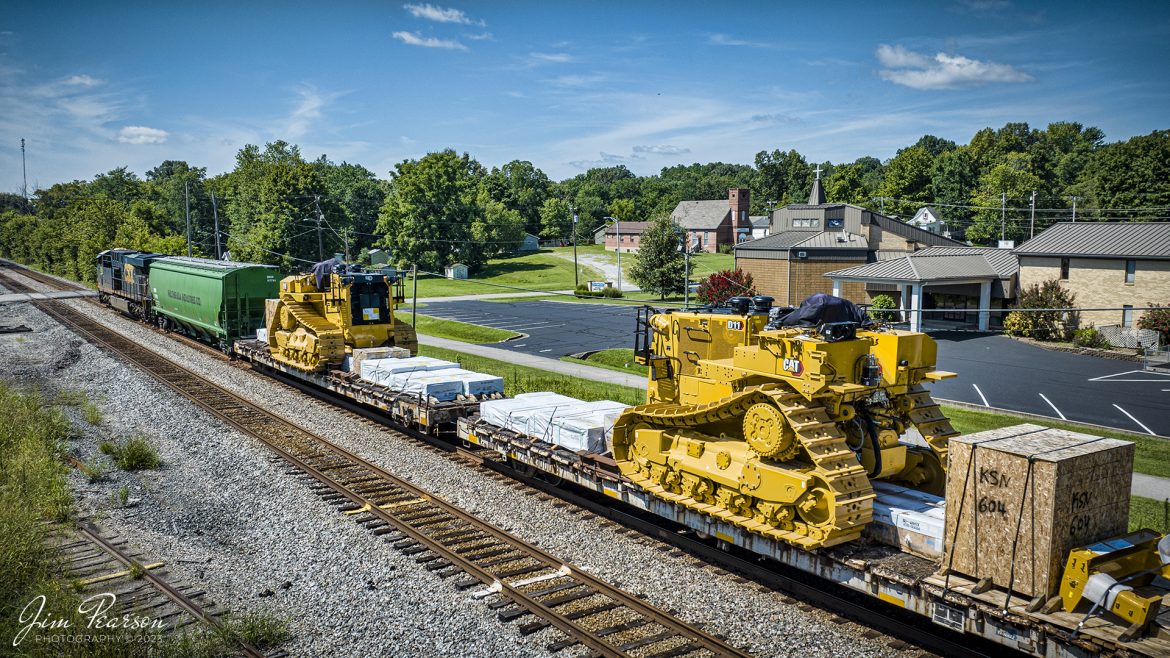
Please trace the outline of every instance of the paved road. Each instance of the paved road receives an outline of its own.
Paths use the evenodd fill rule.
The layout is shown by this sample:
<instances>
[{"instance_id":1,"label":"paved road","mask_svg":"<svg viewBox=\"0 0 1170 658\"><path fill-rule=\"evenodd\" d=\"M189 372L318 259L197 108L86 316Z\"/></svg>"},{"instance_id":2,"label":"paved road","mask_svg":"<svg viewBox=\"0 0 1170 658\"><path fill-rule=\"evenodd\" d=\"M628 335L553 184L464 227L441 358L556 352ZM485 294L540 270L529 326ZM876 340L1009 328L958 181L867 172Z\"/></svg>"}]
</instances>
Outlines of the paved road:
<instances>
[{"instance_id":1,"label":"paved road","mask_svg":"<svg viewBox=\"0 0 1170 658\"><path fill-rule=\"evenodd\" d=\"M960 377L930 386L936 397L1090 423L1134 431L1170 436L1170 374L1141 372L1141 364L1045 350L1000 336L957 332L935 333L939 346L939 368L958 372ZM428 303L426 314L527 333L528 337L500 344L503 349L555 358L572 353L616 347L633 347L636 307L547 301L521 302L460 301Z\"/></svg>"}]
</instances>

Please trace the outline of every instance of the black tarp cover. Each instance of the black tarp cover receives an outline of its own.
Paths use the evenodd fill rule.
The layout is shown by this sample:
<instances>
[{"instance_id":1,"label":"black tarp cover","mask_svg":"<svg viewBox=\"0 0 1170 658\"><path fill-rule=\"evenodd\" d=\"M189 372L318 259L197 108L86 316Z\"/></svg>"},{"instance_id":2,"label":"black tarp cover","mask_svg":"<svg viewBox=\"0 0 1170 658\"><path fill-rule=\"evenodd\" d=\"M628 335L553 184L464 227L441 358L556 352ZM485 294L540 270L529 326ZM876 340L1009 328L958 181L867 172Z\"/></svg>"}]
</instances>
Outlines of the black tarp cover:
<instances>
[{"instance_id":1,"label":"black tarp cover","mask_svg":"<svg viewBox=\"0 0 1170 658\"><path fill-rule=\"evenodd\" d=\"M843 322L855 322L861 325L867 322L868 318L864 312L859 307L848 300L823 293L816 293L802 301L799 307L784 317L781 324L790 327L817 327L824 323Z\"/></svg>"}]
</instances>

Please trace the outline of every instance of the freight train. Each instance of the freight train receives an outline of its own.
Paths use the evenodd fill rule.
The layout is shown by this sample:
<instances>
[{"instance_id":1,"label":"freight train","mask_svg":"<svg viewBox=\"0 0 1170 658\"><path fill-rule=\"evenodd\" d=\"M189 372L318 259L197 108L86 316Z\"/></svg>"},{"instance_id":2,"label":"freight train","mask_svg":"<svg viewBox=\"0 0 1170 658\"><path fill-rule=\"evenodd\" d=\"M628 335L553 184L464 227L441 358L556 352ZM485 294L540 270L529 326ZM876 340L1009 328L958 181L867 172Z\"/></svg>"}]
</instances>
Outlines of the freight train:
<instances>
[{"instance_id":1,"label":"freight train","mask_svg":"<svg viewBox=\"0 0 1170 658\"><path fill-rule=\"evenodd\" d=\"M955 432L923 385L955 375L935 369L936 344L925 334L882 327L846 301L821 295L794 309L774 309L768 297L734 298L724 307L660 312L647 308L638 312L634 356L649 369L647 404L620 410L552 397L462 393L440 398L377 376L379 360L413 356L418 349L414 329L394 316L401 283L379 272L365 272L329 262L279 281L271 267L110 250L97 258L101 299L131 316L214 343L267 374L296 380L378 410L403 427L495 450L518 470L592 490L628 507L662 516L727 549L746 551L843 585L961 632L1036 656L1085 656L1111 652L1170 656L1170 642L1156 619L1162 596L1131 588L1148 585L1170 559L1170 544L1146 530L1073 551L1057 597L1023 600L994 586L948 572L942 528L948 445ZM557 441L559 431L577 438Z\"/></svg>"}]
</instances>

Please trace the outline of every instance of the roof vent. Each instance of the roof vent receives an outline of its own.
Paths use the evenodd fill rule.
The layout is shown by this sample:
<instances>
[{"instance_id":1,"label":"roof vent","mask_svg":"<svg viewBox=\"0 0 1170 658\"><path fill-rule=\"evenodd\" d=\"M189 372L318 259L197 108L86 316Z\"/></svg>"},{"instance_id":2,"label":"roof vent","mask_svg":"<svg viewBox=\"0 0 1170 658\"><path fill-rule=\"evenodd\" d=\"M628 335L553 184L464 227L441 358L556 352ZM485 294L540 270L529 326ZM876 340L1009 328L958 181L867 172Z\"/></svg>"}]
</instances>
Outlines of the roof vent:
<instances>
[{"instance_id":1,"label":"roof vent","mask_svg":"<svg viewBox=\"0 0 1170 658\"><path fill-rule=\"evenodd\" d=\"M798 251L796 255L798 259L803 259L807 258L807 252L805 251Z\"/></svg>"}]
</instances>

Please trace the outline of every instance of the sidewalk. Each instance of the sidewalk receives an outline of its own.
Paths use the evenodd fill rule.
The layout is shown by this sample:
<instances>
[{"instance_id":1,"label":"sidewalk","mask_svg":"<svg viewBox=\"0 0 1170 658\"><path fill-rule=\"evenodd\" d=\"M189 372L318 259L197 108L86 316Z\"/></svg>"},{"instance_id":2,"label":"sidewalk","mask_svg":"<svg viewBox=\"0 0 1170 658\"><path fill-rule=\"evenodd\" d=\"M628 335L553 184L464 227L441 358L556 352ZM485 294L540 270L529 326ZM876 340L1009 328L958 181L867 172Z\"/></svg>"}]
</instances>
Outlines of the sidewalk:
<instances>
[{"instance_id":1,"label":"sidewalk","mask_svg":"<svg viewBox=\"0 0 1170 658\"><path fill-rule=\"evenodd\" d=\"M474 344L418 334L419 343L499 360L586 379L646 390L647 382L645 377L629 374L512 351L486 345ZM1170 498L1170 478L1156 476L1134 472L1132 478L1131 491L1132 495L1161 500Z\"/></svg>"},{"instance_id":2,"label":"sidewalk","mask_svg":"<svg viewBox=\"0 0 1170 658\"><path fill-rule=\"evenodd\" d=\"M424 297L417 300L418 304L456 301L464 301L530 297L536 297L560 294L569 295L573 294L573 290L558 290L556 291L514 292L504 293L496 293L463 295L443 297ZM406 305L411 304L408 298Z\"/></svg>"},{"instance_id":3,"label":"sidewalk","mask_svg":"<svg viewBox=\"0 0 1170 658\"><path fill-rule=\"evenodd\" d=\"M417 337L420 344L443 348L484 357L595 381L642 389L647 389L646 377L543 357L480 344L473 344L421 334Z\"/></svg>"}]
</instances>

